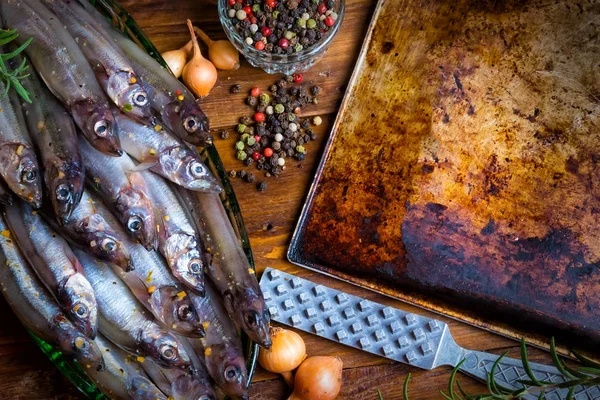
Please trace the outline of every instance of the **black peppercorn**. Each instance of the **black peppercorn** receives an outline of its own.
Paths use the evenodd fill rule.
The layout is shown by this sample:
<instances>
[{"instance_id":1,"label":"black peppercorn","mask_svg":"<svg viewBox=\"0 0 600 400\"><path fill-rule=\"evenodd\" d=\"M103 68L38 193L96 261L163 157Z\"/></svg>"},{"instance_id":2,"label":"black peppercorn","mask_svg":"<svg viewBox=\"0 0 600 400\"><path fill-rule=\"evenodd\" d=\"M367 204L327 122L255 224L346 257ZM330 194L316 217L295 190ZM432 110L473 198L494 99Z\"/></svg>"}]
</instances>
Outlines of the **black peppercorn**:
<instances>
[{"instance_id":1,"label":"black peppercorn","mask_svg":"<svg viewBox=\"0 0 600 400\"><path fill-rule=\"evenodd\" d=\"M278 86L275 84L271 86L270 89L271 92L276 93L278 90Z\"/></svg>"},{"instance_id":2,"label":"black peppercorn","mask_svg":"<svg viewBox=\"0 0 600 400\"><path fill-rule=\"evenodd\" d=\"M236 85L232 85L230 89L230 93L233 94L240 93L242 88L243 87L239 84L234 84Z\"/></svg>"},{"instance_id":3,"label":"black peppercorn","mask_svg":"<svg viewBox=\"0 0 600 400\"><path fill-rule=\"evenodd\" d=\"M239 121L240 124L247 125L251 122L250 118L246 116L244 116L240 118Z\"/></svg>"},{"instance_id":4,"label":"black peppercorn","mask_svg":"<svg viewBox=\"0 0 600 400\"><path fill-rule=\"evenodd\" d=\"M253 173L249 173L245 176L244 180L247 182L251 183L255 181L256 179L255 175Z\"/></svg>"},{"instance_id":5,"label":"black peppercorn","mask_svg":"<svg viewBox=\"0 0 600 400\"><path fill-rule=\"evenodd\" d=\"M335 5L335 0L326 0L325 4L328 9L332 9Z\"/></svg>"},{"instance_id":6,"label":"black peppercorn","mask_svg":"<svg viewBox=\"0 0 600 400\"><path fill-rule=\"evenodd\" d=\"M296 155L295 156L298 161L302 161L306 158L305 157L304 153L296 153Z\"/></svg>"},{"instance_id":7,"label":"black peppercorn","mask_svg":"<svg viewBox=\"0 0 600 400\"><path fill-rule=\"evenodd\" d=\"M272 149L275 151L279 151L281 148L281 143L279 142L273 142L272 145Z\"/></svg>"},{"instance_id":8,"label":"black peppercorn","mask_svg":"<svg viewBox=\"0 0 600 400\"><path fill-rule=\"evenodd\" d=\"M287 81L284 79L283 79L279 81L277 85L280 88L285 88L287 85Z\"/></svg>"},{"instance_id":9,"label":"black peppercorn","mask_svg":"<svg viewBox=\"0 0 600 400\"><path fill-rule=\"evenodd\" d=\"M301 137L296 140L298 146L305 144L304 143L303 137L302 139Z\"/></svg>"},{"instance_id":10,"label":"black peppercorn","mask_svg":"<svg viewBox=\"0 0 600 400\"><path fill-rule=\"evenodd\" d=\"M238 176L243 179L247 174L248 173L244 170L242 170L238 172Z\"/></svg>"},{"instance_id":11,"label":"black peppercorn","mask_svg":"<svg viewBox=\"0 0 600 400\"><path fill-rule=\"evenodd\" d=\"M299 91L297 87L291 87L289 90L289 94L293 96L297 96L298 95L298 91Z\"/></svg>"},{"instance_id":12,"label":"black peppercorn","mask_svg":"<svg viewBox=\"0 0 600 400\"><path fill-rule=\"evenodd\" d=\"M258 191L262 191L261 192L266 190L267 188L267 183L263 181L264 182L260 182L257 186Z\"/></svg>"},{"instance_id":13,"label":"black peppercorn","mask_svg":"<svg viewBox=\"0 0 600 400\"><path fill-rule=\"evenodd\" d=\"M257 98L252 96L249 96L246 101L246 102L248 105L253 107L256 106L257 102Z\"/></svg>"},{"instance_id":14,"label":"black peppercorn","mask_svg":"<svg viewBox=\"0 0 600 400\"><path fill-rule=\"evenodd\" d=\"M311 90L311 94L314 96L317 96L321 90L321 88L320 87L315 85L316 86L312 86Z\"/></svg>"},{"instance_id":15,"label":"black peppercorn","mask_svg":"<svg viewBox=\"0 0 600 400\"><path fill-rule=\"evenodd\" d=\"M247 157L243 162L245 166L251 166L253 164L253 160L252 157Z\"/></svg>"},{"instance_id":16,"label":"black peppercorn","mask_svg":"<svg viewBox=\"0 0 600 400\"><path fill-rule=\"evenodd\" d=\"M221 140L222 139L224 140L229 138L229 132L225 130L220 133Z\"/></svg>"},{"instance_id":17,"label":"black peppercorn","mask_svg":"<svg viewBox=\"0 0 600 400\"><path fill-rule=\"evenodd\" d=\"M256 112L264 113L266 110L266 105L262 104L259 104L256 108Z\"/></svg>"}]
</instances>

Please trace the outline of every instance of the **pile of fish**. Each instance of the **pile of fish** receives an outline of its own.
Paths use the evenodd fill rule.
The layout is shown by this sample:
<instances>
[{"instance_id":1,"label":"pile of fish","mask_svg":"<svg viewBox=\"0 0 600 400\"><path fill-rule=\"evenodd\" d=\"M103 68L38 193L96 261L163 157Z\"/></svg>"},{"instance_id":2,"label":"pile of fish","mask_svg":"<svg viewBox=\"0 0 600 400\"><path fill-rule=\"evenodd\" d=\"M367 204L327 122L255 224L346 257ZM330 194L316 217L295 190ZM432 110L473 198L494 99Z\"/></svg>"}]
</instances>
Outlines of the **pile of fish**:
<instances>
[{"instance_id":1,"label":"pile of fish","mask_svg":"<svg viewBox=\"0 0 600 400\"><path fill-rule=\"evenodd\" d=\"M32 40L25 50L27 61L11 59L13 69L22 62L29 63L31 75L21 82L33 102L25 103L13 89L0 103L0 175L3 181L0 193L3 210L0 220L1 291L21 321L29 330L79 362L85 372L110 399L216 399L217 387L232 397L245 398L248 378L240 337L240 329L261 346L270 347L269 317L260 288L220 199L221 186L199 156L196 146L211 145L207 119L190 92L144 51L117 30L84 0L1 0L0 7L1 28L17 30L16 46ZM0 93L7 89L0 83Z\"/></svg>"}]
</instances>

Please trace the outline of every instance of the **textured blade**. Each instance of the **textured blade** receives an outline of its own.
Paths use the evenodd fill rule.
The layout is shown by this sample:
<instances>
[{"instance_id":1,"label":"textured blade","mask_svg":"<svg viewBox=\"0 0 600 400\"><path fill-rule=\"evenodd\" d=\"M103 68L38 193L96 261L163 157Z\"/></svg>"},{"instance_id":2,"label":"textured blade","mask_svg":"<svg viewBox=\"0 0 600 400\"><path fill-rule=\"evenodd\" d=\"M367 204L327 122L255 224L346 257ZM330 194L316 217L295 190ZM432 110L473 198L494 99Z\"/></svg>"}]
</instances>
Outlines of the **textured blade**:
<instances>
[{"instance_id":1,"label":"textured blade","mask_svg":"<svg viewBox=\"0 0 600 400\"><path fill-rule=\"evenodd\" d=\"M446 323L407 312L347 294L277 270L268 268L264 273L260 283L272 320L367 352L425 369L432 369L440 365L454 365L462 358L463 350L455 344L451 337Z\"/></svg>"}]
</instances>

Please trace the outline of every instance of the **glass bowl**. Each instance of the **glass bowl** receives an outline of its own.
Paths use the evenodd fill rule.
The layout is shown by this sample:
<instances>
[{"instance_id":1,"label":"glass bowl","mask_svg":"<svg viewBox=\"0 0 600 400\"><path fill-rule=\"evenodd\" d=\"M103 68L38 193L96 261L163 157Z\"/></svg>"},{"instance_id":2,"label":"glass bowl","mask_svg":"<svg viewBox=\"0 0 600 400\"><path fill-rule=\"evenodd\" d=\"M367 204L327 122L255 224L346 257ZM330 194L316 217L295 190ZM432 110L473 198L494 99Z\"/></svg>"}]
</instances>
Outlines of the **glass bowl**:
<instances>
[{"instance_id":1,"label":"glass bowl","mask_svg":"<svg viewBox=\"0 0 600 400\"><path fill-rule=\"evenodd\" d=\"M294 52L290 54L274 54L255 49L252 45L248 45L245 40L236 30L231 19L227 14L228 4L228 0L218 0L218 12L221 23L227 37L237 49L247 60L252 66L261 68L266 72L271 74L278 73L289 75L297 71L307 70L323 57L339 30L342 24L345 11L345 0L336 0L333 10L337 13L338 17L336 22L323 38L311 46L298 52Z\"/></svg>"},{"instance_id":2,"label":"glass bowl","mask_svg":"<svg viewBox=\"0 0 600 400\"><path fill-rule=\"evenodd\" d=\"M217 178L224 189L221 198L227 213L250 264L254 269L254 262L246 229L241 214L239 205L225 169L216 148L212 146L201 150L200 154L206 164ZM34 341L55 367L89 399L98 400L109 400L86 375L79 365L69 357L64 355L54 346L35 336L32 332L28 332L32 337ZM166 67L166 64L153 44L144 34L132 18L116 0L87 0L111 20L114 26L126 34L161 64ZM241 337L245 355L248 374L248 384L249 386L256 367L258 353L258 345L250 340L243 332Z\"/></svg>"}]
</instances>

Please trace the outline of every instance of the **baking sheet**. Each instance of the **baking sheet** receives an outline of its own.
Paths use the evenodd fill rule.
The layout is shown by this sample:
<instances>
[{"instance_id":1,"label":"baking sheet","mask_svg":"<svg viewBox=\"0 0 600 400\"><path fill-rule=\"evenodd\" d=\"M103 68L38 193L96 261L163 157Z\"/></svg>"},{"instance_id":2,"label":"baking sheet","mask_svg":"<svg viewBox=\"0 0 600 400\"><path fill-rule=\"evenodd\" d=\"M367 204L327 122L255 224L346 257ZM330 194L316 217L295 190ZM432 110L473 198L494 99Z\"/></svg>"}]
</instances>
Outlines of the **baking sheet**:
<instances>
[{"instance_id":1,"label":"baking sheet","mask_svg":"<svg viewBox=\"0 0 600 400\"><path fill-rule=\"evenodd\" d=\"M552 334L560 341L597 351L600 339L600 135L600 3L596 1L424 1L388 0L380 2L288 253L291 261L511 337L523 336L542 346Z\"/></svg>"}]
</instances>

